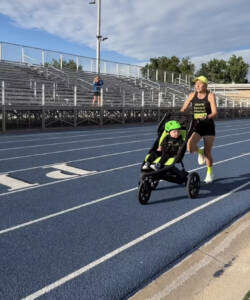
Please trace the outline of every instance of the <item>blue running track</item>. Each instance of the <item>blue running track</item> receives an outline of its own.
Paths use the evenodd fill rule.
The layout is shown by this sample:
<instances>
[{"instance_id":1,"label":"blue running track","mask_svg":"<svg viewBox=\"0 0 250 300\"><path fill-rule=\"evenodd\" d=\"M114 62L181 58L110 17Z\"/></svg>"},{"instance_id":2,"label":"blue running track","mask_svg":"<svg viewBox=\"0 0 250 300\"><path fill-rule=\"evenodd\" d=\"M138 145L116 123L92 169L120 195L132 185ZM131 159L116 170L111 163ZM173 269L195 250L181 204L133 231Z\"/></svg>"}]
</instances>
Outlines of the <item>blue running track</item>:
<instances>
[{"instance_id":1,"label":"blue running track","mask_svg":"<svg viewBox=\"0 0 250 300\"><path fill-rule=\"evenodd\" d=\"M185 186L161 181L156 191L152 192L148 205L140 205L137 198L137 187L140 165L145 155L156 137L156 126L145 126L98 129L84 129L76 131L17 134L0 136L0 299L81 299L85 300L98 299L126 299L157 276L168 269L198 245L211 237L227 224L250 208L250 119L238 120L216 122L216 138L213 150L215 181L209 185L202 184L199 197L191 200L187 196ZM184 163L187 170L196 170L203 180L207 168L197 165L197 155L186 153Z\"/></svg>"}]
</instances>

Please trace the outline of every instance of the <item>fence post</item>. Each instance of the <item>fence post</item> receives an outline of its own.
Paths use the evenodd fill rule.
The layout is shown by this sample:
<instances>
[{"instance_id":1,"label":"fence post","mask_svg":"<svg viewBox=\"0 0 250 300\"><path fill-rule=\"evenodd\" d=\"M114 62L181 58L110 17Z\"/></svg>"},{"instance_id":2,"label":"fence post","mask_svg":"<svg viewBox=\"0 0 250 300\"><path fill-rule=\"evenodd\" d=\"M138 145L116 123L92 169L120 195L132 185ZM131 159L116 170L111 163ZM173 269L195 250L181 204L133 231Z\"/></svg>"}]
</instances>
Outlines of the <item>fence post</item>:
<instances>
[{"instance_id":1,"label":"fence post","mask_svg":"<svg viewBox=\"0 0 250 300\"><path fill-rule=\"evenodd\" d=\"M21 51L21 62L24 63L25 62L24 55L24 49L22 46Z\"/></svg>"},{"instance_id":2,"label":"fence post","mask_svg":"<svg viewBox=\"0 0 250 300\"><path fill-rule=\"evenodd\" d=\"M157 68L156 73L156 81L158 81L158 78L159 72Z\"/></svg>"},{"instance_id":3,"label":"fence post","mask_svg":"<svg viewBox=\"0 0 250 300\"><path fill-rule=\"evenodd\" d=\"M175 100L176 96L177 95L173 94L172 105L172 107L175 107Z\"/></svg>"},{"instance_id":4,"label":"fence post","mask_svg":"<svg viewBox=\"0 0 250 300\"><path fill-rule=\"evenodd\" d=\"M76 57L76 66L77 72L79 69L79 59L80 58Z\"/></svg>"},{"instance_id":5,"label":"fence post","mask_svg":"<svg viewBox=\"0 0 250 300\"><path fill-rule=\"evenodd\" d=\"M74 128L78 127L77 126L77 87L75 84L74 89Z\"/></svg>"},{"instance_id":6,"label":"fence post","mask_svg":"<svg viewBox=\"0 0 250 300\"><path fill-rule=\"evenodd\" d=\"M0 62L2 59L2 43L0 43Z\"/></svg>"},{"instance_id":7,"label":"fence post","mask_svg":"<svg viewBox=\"0 0 250 300\"><path fill-rule=\"evenodd\" d=\"M164 71L164 82L166 82L166 75L167 75L166 71Z\"/></svg>"},{"instance_id":8,"label":"fence post","mask_svg":"<svg viewBox=\"0 0 250 300\"><path fill-rule=\"evenodd\" d=\"M43 50L42 52L42 65L44 68L45 64L45 54Z\"/></svg>"},{"instance_id":9,"label":"fence post","mask_svg":"<svg viewBox=\"0 0 250 300\"><path fill-rule=\"evenodd\" d=\"M35 80L34 85L34 97L36 101L37 95L37 83Z\"/></svg>"},{"instance_id":10,"label":"fence post","mask_svg":"<svg viewBox=\"0 0 250 300\"><path fill-rule=\"evenodd\" d=\"M150 72L148 71L150 71L148 67L147 72L147 79L151 78L150 77Z\"/></svg>"},{"instance_id":11,"label":"fence post","mask_svg":"<svg viewBox=\"0 0 250 300\"><path fill-rule=\"evenodd\" d=\"M78 106L77 105L77 87L75 84L74 89L74 107Z\"/></svg>"},{"instance_id":12,"label":"fence post","mask_svg":"<svg viewBox=\"0 0 250 300\"><path fill-rule=\"evenodd\" d=\"M122 95L122 124L125 124L125 106L126 92L124 88Z\"/></svg>"},{"instance_id":13,"label":"fence post","mask_svg":"<svg viewBox=\"0 0 250 300\"><path fill-rule=\"evenodd\" d=\"M53 83L53 97L54 103L56 100L56 85L54 81Z\"/></svg>"},{"instance_id":14,"label":"fence post","mask_svg":"<svg viewBox=\"0 0 250 300\"><path fill-rule=\"evenodd\" d=\"M107 71L107 62L104 62L104 72L106 75Z\"/></svg>"},{"instance_id":15,"label":"fence post","mask_svg":"<svg viewBox=\"0 0 250 300\"><path fill-rule=\"evenodd\" d=\"M63 66L63 57L64 56L60 55L60 67L62 70Z\"/></svg>"},{"instance_id":16,"label":"fence post","mask_svg":"<svg viewBox=\"0 0 250 300\"><path fill-rule=\"evenodd\" d=\"M133 93L132 96L133 103L133 107L135 107L135 101L136 97L135 99L135 93Z\"/></svg>"},{"instance_id":17,"label":"fence post","mask_svg":"<svg viewBox=\"0 0 250 300\"><path fill-rule=\"evenodd\" d=\"M174 83L174 73L172 71L172 83Z\"/></svg>"},{"instance_id":18,"label":"fence post","mask_svg":"<svg viewBox=\"0 0 250 300\"><path fill-rule=\"evenodd\" d=\"M101 88L100 91L100 101L101 99L100 108L100 126L103 126L104 120L103 121L104 117L104 113L103 102L103 88Z\"/></svg>"},{"instance_id":19,"label":"fence post","mask_svg":"<svg viewBox=\"0 0 250 300\"><path fill-rule=\"evenodd\" d=\"M42 129L45 129L45 84L42 84Z\"/></svg>"},{"instance_id":20,"label":"fence post","mask_svg":"<svg viewBox=\"0 0 250 300\"><path fill-rule=\"evenodd\" d=\"M5 83L6 82L2 81L2 132L5 132L6 130L6 118L5 103Z\"/></svg>"},{"instance_id":21,"label":"fence post","mask_svg":"<svg viewBox=\"0 0 250 300\"><path fill-rule=\"evenodd\" d=\"M141 122L144 123L144 107L145 101L144 103L145 99L144 98L145 94L143 89L142 91L142 95L141 110Z\"/></svg>"},{"instance_id":22,"label":"fence post","mask_svg":"<svg viewBox=\"0 0 250 300\"><path fill-rule=\"evenodd\" d=\"M137 68L137 75L139 79L140 77L140 70L141 69Z\"/></svg>"},{"instance_id":23,"label":"fence post","mask_svg":"<svg viewBox=\"0 0 250 300\"><path fill-rule=\"evenodd\" d=\"M179 84L181 84L181 72L179 75Z\"/></svg>"},{"instance_id":24,"label":"fence post","mask_svg":"<svg viewBox=\"0 0 250 300\"><path fill-rule=\"evenodd\" d=\"M160 110L162 99L162 92L159 92L158 95L158 115L157 118L159 122L160 119Z\"/></svg>"}]
</instances>

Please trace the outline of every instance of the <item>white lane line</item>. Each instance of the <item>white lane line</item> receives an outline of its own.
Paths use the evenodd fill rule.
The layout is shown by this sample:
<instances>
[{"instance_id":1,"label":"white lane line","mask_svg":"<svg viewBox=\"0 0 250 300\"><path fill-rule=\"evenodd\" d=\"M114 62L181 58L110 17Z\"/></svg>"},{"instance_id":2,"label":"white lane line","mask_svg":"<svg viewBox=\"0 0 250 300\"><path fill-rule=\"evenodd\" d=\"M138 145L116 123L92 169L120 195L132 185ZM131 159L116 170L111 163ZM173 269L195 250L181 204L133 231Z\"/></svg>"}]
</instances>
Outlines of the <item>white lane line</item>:
<instances>
[{"instance_id":1,"label":"white lane line","mask_svg":"<svg viewBox=\"0 0 250 300\"><path fill-rule=\"evenodd\" d=\"M79 144L89 142L98 142L106 140L116 140L122 138L128 138L135 137L139 135L141 136L139 137L145 136L152 135L152 132L147 132L149 133L140 133L128 135L124 135L108 137L103 137L99 139L94 138L92 139L81 140L65 142L61 142L45 144L41 144L25 146L16 147L4 148L0 148L0 151L7 151L14 150L27 149L38 148L56 146L60 145L75 144ZM222 136L216 136L216 139L219 138L231 136L236 136L250 133L250 131L244 131L246 132L230 134Z\"/></svg>"},{"instance_id":2,"label":"white lane line","mask_svg":"<svg viewBox=\"0 0 250 300\"><path fill-rule=\"evenodd\" d=\"M5 229L0 231L0 235L28 226L37 223L68 213L97 203L125 194L137 190L137 187L130 189L113 194L94 200L90 202L79 205L59 212L42 217L38 219L32 220L28 222L12 227Z\"/></svg>"},{"instance_id":3,"label":"white lane line","mask_svg":"<svg viewBox=\"0 0 250 300\"><path fill-rule=\"evenodd\" d=\"M118 130L115 132L111 132L105 133L107 132L102 132L90 134L83 134L67 136L54 137L50 137L43 139L39 138L37 134L36 137L38 138L34 139L27 139L18 141L14 140L8 141L0 141L0 144L16 143L31 142L39 141L44 140L55 140L57 139L62 140L79 137L86 137L99 136L103 137L104 134L108 135L112 135L116 136L115 133L120 134L128 134L130 133L123 130ZM143 130L139 130L138 133L139 134L147 132L147 133L151 133L153 134L154 132L157 133L157 130L153 128L149 131ZM134 128L132 133L136 132L135 131ZM52 135L53 135L53 133L49 134Z\"/></svg>"},{"instance_id":4,"label":"white lane line","mask_svg":"<svg viewBox=\"0 0 250 300\"><path fill-rule=\"evenodd\" d=\"M107 147L115 146L119 145L130 144L135 143L152 141L152 139L143 139L141 140L131 141L119 143L117 143L106 145L107 144L102 145L85 147L69 149L65 150L61 150L52 152L40 153L36 154L26 155L15 157L0 158L0 161L14 160L16 159L33 157L50 155L55 154L61 153L78 151L83 150L93 149ZM226 144L212 147L214 148L223 147L224 145L226 146L235 144L242 143L250 141L250 139L245 139L247 140L242 140Z\"/></svg>"},{"instance_id":5,"label":"white lane line","mask_svg":"<svg viewBox=\"0 0 250 300\"><path fill-rule=\"evenodd\" d=\"M233 136L237 136L246 134L250 133L250 131L246 131L246 132L237 133L224 135L220 136L216 136L215 139L215 140L219 138L229 137L230 135L230 137Z\"/></svg>"},{"instance_id":6,"label":"white lane line","mask_svg":"<svg viewBox=\"0 0 250 300\"><path fill-rule=\"evenodd\" d=\"M42 144L26 146L15 147L7 148L1 148L0 151L5 151L16 150L34 148L39 148L51 146L64 145L77 143L79 144L89 142L95 142L107 140L116 140L126 138L132 138L140 136L145 136L152 135L152 133L142 133L140 134L135 134L111 137L102 138L98 139L94 138L94 139L81 140L65 142L52 143L46 144Z\"/></svg>"},{"instance_id":7,"label":"white lane line","mask_svg":"<svg viewBox=\"0 0 250 300\"><path fill-rule=\"evenodd\" d=\"M128 141L119 143L115 143L106 145L107 144L101 145L93 146L77 148L69 149L65 150L61 150L52 152L48 152L36 154L26 155L14 157L2 158L0 160L1 161L13 160L23 158L33 157L50 155L55 154L78 151L85 150L100 148L115 146L122 145L126 144L124 145L135 143L146 142L151 141L152 143L152 139L141 139L143 140Z\"/></svg>"},{"instance_id":8,"label":"white lane line","mask_svg":"<svg viewBox=\"0 0 250 300\"><path fill-rule=\"evenodd\" d=\"M14 194L18 192L23 192L29 190L31 190L37 188L42 188L48 186L73 180L79 179L85 177L97 175L101 175L102 174L120 170L132 167L137 166L141 164L141 161L140 163L136 163L123 166L105 170L103 171L98 172L90 173L86 175L82 175L76 176L73 178L68 178L56 181L50 182L43 184L38 185L36 186L32 186L27 188L15 190L8 192L2 193L1 192L0 197L11 194Z\"/></svg>"},{"instance_id":9,"label":"white lane line","mask_svg":"<svg viewBox=\"0 0 250 300\"><path fill-rule=\"evenodd\" d=\"M0 235L9 232L40 222L57 216L62 215L67 213L81 208L87 206L115 197L118 195L125 194L135 190L139 187L133 187L133 188L119 192L119 193L112 194L108 196L103 197L84 204L73 207L69 209L64 210L41 218L32 220L28 222L11 227L4 229L0 231ZM226 162L246 156L250 155L250 153L247 153L218 162L215 165L221 164ZM201 169L206 168L206 166L202 166L195 169L189 170L189 172L196 171ZM122 169L136 166L137 165L141 163L139 163L119 168L120 169ZM86 177L84 176L80 176L76 178L67 179L59 181L61 182L65 182L65 181L77 179L81 177ZM104 173L111 172L118 169L118 168L116 169L106 170L101 173ZM17 191L10 192L7 194L13 193L21 191L19 190ZM97 174L97 173L93 174L86 175L89 176L93 176ZM0 194L1 197L4 194ZM54 183L54 182L49 184L49 185ZM45 185L41 185L43 186L47 185L46 183ZM29 188L27 189L31 189L33 188ZM58 183L60 182L55 182Z\"/></svg>"},{"instance_id":10,"label":"white lane line","mask_svg":"<svg viewBox=\"0 0 250 300\"><path fill-rule=\"evenodd\" d=\"M149 149L149 147L145 147L147 148L140 148L135 150L131 150L122 152L106 154L107 155L102 155L80 159L75 160L63 161L55 162L58 163L67 163L65 164L71 163L95 159L108 157L113 156L126 154L135 152L142 151ZM12 170L10 171L0 172L0 176L2 174L10 174L12 173L25 171L37 169L42 168L47 168L52 167L55 163L47 165L41 165L33 167L20 169ZM245 132L241 133L239 133L221 136L217 136L216 139L236 135L238 136L239 135L245 134ZM213 148L219 147L219 148L223 146L224 144L222 145L214 146ZM190 153L185 153L188 154Z\"/></svg>"},{"instance_id":11,"label":"white lane line","mask_svg":"<svg viewBox=\"0 0 250 300\"><path fill-rule=\"evenodd\" d=\"M0 172L0 176L2 174L8 174L25 171L37 169L42 168L48 168L52 167L56 164L58 164L62 163L67 164L71 163L84 161L97 159L114 156L126 154L143 151L150 149L147 147L144 148L141 148L133 150L126 151L114 153L107 154L96 156L90 157L74 160L64 161L47 165L43 165L27 168L20 169L4 172Z\"/></svg>"},{"instance_id":12,"label":"white lane line","mask_svg":"<svg viewBox=\"0 0 250 300\"><path fill-rule=\"evenodd\" d=\"M247 183L243 184L227 193L220 196L204 204L199 206L176 218L154 229L143 235L116 249L83 267L65 276L58 280L31 294L23 299L30 300L35 299L51 291L76 278L80 276L102 263L108 260L130 248L147 239L155 235L169 227L200 211L225 198L230 196L234 193L244 188L250 184L250 180Z\"/></svg>"},{"instance_id":13,"label":"white lane line","mask_svg":"<svg viewBox=\"0 0 250 300\"><path fill-rule=\"evenodd\" d=\"M145 127L134 127L132 128L124 128L124 130L117 129L113 131L109 129L107 133L106 130L102 133L100 128L98 133L98 129L94 132L90 130L88 131L76 131L60 133L56 133L52 132L45 134L44 133L45 136L41 136L40 137L41 133L33 134L37 138L21 140L17 140L17 138L21 137L20 138L29 136L31 136L27 134L25 135L5 136L0 137L0 140L4 138L12 138L12 137L16 140L4 141L0 141L0 144L15 143L32 142L44 140L48 140L63 139L67 139L77 137L102 136L105 134L108 135L119 133L128 133L132 130L134 133L135 129L138 131L138 135L141 132L145 132ZM146 126L147 129L151 130L147 132L157 133L157 125L153 126L154 125L150 126ZM216 124L216 128L223 128L232 127L232 125L228 125ZM73 134L78 132L80 133L84 132L84 134L73 135L70 134L74 133ZM234 127L239 126L237 127L242 127L242 125L233 125ZM234 129L225 130L226 131L236 130L238 129ZM224 131L224 130L217 130L217 132L219 132ZM250 123L247 123L247 125L250 125ZM89 134L85 134L85 133L89 132ZM59 135L61 136L56 136L54 135ZM54 137L50 137L52 135ZM49 137L46 137L48 135Z\"/></svg>"},{"instance_id":14,"label":"white lane line","mask_svg":"<svg viewBox=\"0 0 250 300\"><path fill-rule=\"evenodd\" d=\"M57 184L71 180L75 180L84 177L99 175L106 173L124 169L127 168L137 166L141 164L143 162L138 162L140 163L136 163L123 166L96 172L88 174L89 175L80 175L73 178L68 178L43 184L38 185L16 190L3 193L0 194L0 197L7 195L25 191L29 190L34 189L40 188L52 185ZM220 164L224 162L236 159L242 157L250 155L250 153L243 153L243 154L227 159L214 163L214 165ZM205 168L207 166L203 166L192 170L197 170Z\"/></svg>"},{"instance_id":15,"label":"white lane line","mask_svg":"<svg viewBox=\"0 0 250 300\"><path fill-rule=\"evenodd\" d=\"M62 130L61 132L55 131L53 131L45 133L38 132L33 134L28 133L21 135L15 134L17 135L12 135L2 136L0 135L1 140L5 139L12 138L15 140L18 138L28 137L32 137L33 136L38 138L39 141L43 137L52 136L50 135L61 137L69 136L69 138L72 134L79 133L89 133L90 136L97 134L97 135L106 133L111 134L118 132L122 132L133 131L138 130L145 131L145 128L151 128L157 130L157 124L155 125L140 126L130 127L124 127L123 129L119 128L109 129L103 128L99 128L90 130L86 130L84 129L75 131L75 130L70 131Z\"/></svg>"}]
</instances>

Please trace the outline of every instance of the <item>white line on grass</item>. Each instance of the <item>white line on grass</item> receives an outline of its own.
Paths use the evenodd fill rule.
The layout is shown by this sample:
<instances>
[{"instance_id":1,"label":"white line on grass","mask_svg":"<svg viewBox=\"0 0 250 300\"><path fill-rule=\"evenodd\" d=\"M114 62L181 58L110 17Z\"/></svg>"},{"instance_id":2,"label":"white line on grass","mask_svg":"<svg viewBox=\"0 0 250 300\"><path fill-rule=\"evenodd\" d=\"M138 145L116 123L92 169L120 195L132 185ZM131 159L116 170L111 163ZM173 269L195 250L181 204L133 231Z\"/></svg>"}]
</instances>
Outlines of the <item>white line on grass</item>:
<instances>
[{"instance_id":1,"label":"white line on grass","mask_svg":"<svg viewBox=\"0 0 250 300\"><path fill-rule=\"evenodd\" d=\"M9 232L28 226L45 220L53 218L57 216L65 214L79 209L83 207L92 205L103 201L109 199L113 198L119 195L125 194L138 189L136 188L138 187L133 187L133 188L126 190L113 194L94 200L90 202L79 205L50 215L21 224L1 230L0 235ZM62 180L58 182L53 182L48 184L40 185L40 187L50 185L56 183L63 182L80 178L80 177L91 176L95 175L100 173L94 173L96 174L91 174L77 177L69 179ZM215 165L221 164L226 162L246 156L250 155L250 153L246 153L241 155L217 162ZM203 166L198 168L190 170L189 171L189 172L196 171L204 168L207 166ZM112 172L113 171L118 169L119 168L115 169L112 169L103 171L102 173ZM123 168L127 168L132 167L139 164L135 164L131 165L122 167ZM14 191L6 193L5 194L10 194L15 193L20 191L19 189L18 191ZM27 188L24 190L29 190L34 188L36 187L29 187L31 188ZM4 194L0 194L0 196L4 195Z\"/></svg>"},{"instance_id":2,"label":"white line on grass","mask_svg":"<svg viewBox=\"0 0 250 300\"><path fill-rule=\"evenodd\" d=\"M169 227L200 211L209 206L225 198L230 196L234 193L242 189L250 184L250 180L247 183L243 184L227 193L220 196L204 204L199 206L176 218L150 231L143 235L142 235L126 244L105 255L83 267L63 277L58 280L31 294L23 299L30 300L35 299L47 293L80 276L85 273L104 262L119 254L145 240L155 235Z\"/></svg>"}]
</instances>

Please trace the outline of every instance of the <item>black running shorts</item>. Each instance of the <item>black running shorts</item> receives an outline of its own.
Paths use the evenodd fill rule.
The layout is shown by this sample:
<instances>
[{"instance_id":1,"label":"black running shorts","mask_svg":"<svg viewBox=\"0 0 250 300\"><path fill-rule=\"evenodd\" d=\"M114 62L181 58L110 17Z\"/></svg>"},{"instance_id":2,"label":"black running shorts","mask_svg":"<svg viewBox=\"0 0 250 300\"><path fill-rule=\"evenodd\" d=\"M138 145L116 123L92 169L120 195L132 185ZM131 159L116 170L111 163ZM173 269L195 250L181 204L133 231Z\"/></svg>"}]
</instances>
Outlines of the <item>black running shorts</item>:
<instances>
[{"instance_id":1,"label":"black running shorts","mask_svg":"<svg viewBox=\"0 0 250 300\"><path fill-rule=\"evenodd\" d=\"M215 126L214 121L210 119L211 120L205 120L195 121L194 130L194 132L198 133L201 136L215 136Z\"/></svg>"}]
</instances>

